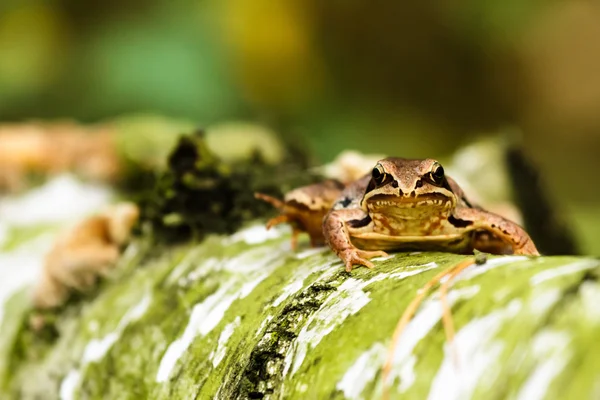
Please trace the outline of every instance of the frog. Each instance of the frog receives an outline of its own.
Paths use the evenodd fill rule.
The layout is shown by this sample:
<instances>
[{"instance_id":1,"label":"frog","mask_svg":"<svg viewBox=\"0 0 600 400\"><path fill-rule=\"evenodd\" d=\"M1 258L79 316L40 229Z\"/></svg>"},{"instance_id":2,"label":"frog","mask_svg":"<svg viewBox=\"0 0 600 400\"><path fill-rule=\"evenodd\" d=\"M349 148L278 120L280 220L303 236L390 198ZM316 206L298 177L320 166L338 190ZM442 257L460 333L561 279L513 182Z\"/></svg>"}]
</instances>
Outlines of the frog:
<instances>
[{"instance_id":1,"label":"frog","mask_svg":"<svg viewBox=\"0 0 600 400\"><path fill-rule=\"evenodd\" d=\"M471 255L475 250L492 254L540 255L537 248L528 234L521 226L499 215L488 211L470 202L458 184L446 173L441 163L434 159L411 159L395 157L388 157L378 161L372 171L346 187L323 218L322 227L324 240L343 262L349 273L355 265L375 268L371 258L388 256L387 251L440 251Z\"/></svg>"},{"instance_id":2,"label":"frog","mask_svg":"<svg viewBox=\"0 0 600 400\"><path fill-rule=\"evenodd\" d=\"M284 199L282 200L263 193L255 193L255 198L268 202L276 208L280 210L280 214L267 222L266 226L267 230L279 224L288 223L292 226L291 248L295 251L298 246L298 238L301 233L308 233L311 247L319 247L325 245L325 242L322 229L322 221L342 192L345 187L344 183L336 179L328 179L321 182L297 188L285 194Z\"/></svg>"}]
</instances>

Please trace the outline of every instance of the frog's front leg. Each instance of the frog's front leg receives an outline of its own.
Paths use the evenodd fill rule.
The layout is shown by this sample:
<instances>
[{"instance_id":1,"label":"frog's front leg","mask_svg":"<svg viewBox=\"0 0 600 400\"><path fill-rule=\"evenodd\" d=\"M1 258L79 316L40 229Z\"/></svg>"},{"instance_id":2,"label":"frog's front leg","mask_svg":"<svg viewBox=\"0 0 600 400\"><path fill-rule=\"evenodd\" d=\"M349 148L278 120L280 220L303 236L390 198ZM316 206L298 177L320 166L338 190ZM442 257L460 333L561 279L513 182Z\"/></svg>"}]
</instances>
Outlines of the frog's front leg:
<instances>
[{"instance_id":1,"label":"frog's front leg","mask_svg":"<svg viewBox=\"0 0 600 400\"><path fill-rule=\"evenodd\" d=\"M507 244L512 247L512 253L520 255L540 255L531 238L523 228L517 224L498 215L479 209L469 208L455 209L454 215L456 224L465 224L465 226L471 225L473 229L486 231ZM489 249L485 242L477 242L473 245L478 250L495 253L495 251ZM490 244L491 248L497 248L497 241Z\"/></svg>"},{"instance_id":2,"label":"frog's front leg","mask_svg":"<svg viewBox=\"0 0 600 400\"><path fill-rule=\"evenodd\" d=\"M351 272L353 265L363 265L369 268L374 268L374 264L368 260L375 257L383 257L388 255L383 251L367 251L356 248L352 243L350 237L349 227L352 221L361 221L368 216L360 209L342 209L330 211L325 217L323 221L323 233L326 241L329 246L342 260L346 267L346 271Z\"/></svg>"}]
</instances>

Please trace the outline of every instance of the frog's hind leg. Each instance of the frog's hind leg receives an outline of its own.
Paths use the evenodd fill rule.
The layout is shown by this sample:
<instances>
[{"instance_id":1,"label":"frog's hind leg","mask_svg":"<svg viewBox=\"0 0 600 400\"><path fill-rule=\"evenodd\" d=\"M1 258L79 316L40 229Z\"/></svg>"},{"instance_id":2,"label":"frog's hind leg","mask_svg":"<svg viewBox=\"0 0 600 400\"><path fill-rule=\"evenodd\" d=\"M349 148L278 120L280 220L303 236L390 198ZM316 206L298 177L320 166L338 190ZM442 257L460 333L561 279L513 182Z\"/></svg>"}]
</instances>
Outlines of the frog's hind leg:
<instances>
[{"instance_id":1,"label":"frog's hind leg","mask_svg":"<svg viewBox=\"0 0 600 400\"><path fill-rule=\"evenodd\" d=\"M254 195L255 198L258 199L262 200L272 205L276 208L283 210L285 203L281 200L271 196L261 193L256 192Z\"/></svg>"},{"instance_id":2,"label":"frog's hind leg","mask_svg":"<svg viewBox=\"0 0 600 400\"><path fill-rule=\"evenodd\" d=\"M383 398L386 399L389 397L388 389L389 385L389 377L394 359L395 352L401 336L406 327L427 295L434 286L442 281L442 279L447 278L440 286L440 300L442 307L442 322L448 343L452 343L455 333L453 320L450 307L447 299L448 289L454 278L461 272L476 262L472 257L471 257L459 263L443 270L432 278L419 289L417 294L409 304L402 315L396 326L388 352L388 356L383 368L382 374L383 388ZM457 361L456 354L454 356L455 362Z\"/></svg>"},{"instance_id":3,"label":"frog's hind leg","mask_svg":"<svg viewBox=\"0 0 600 400\"><path fill-rule=\"evenodd\" d=\"M273 227L274 226L284 223L290 223L291 221L290 216L287 214L282 214L278 216L270 219L271 220L268 220L266 224L266 228L269 229Z\"/></svg>"},{"instance_id":4,"label":"frog's hind leg","mask_svg":"<svg viewBox=\"0 0 600 400\"><path fill-rule=\"evenodd\" d=\"M287 214L282 214L269 220L266 224L266 228L267 230L277 225L284 223L289 223L292 225L291 244L291 249L295 251L297 249L298 239L299 234L303 231L294 225L295 220Z\"/></svg>"},{"instance_id":5,"label":"frog's hind leg","mask_svg":"<svg viewBox=\"0 0 600 400\"><path fill-rule=\"evenodd\" d=\"M298 235L303 231L293 225L292 230L291 239L290 243L292 251L296 251L298 246Z\"/></svg>"},{"instance_id":6,"label":"frog's hind leg","mask_svg":"<svg viewBox=\"0 0 600 400\"><path fill-rule=\"evenodd\" d=\"M285 223L290 223L292 226L291 244L291 248L294 252L297 248L298 242L298 235L304 231L296 226L295 227L296 218L289 214L284 213L271 219L267 221L266 226L267 230L277 225ZM271 196L260 193L255 193L255 198L262 200L269 203L283 212L284 212L285 204L284 202L278 199Z\"/></svg>"},{"instance_id":7,"label":"frog's hind leg","mask_svg":"<svg viewBox=\"0 0 600 400\"><path fill-rule=\"evenodd\" d=\"M276 208L282 211L284 210L285 204L284 202L274 197L261 193L256 192L254 195L256 199L262 200L272 205ZM291 222L290 215L284 213L267 221L266 228L269 229L275 226L283 223L287 223Z\"/></svg>"},{"instance_id":8,"label":"frog's hind leg","mask_svg":"<svg viewBox=\"0 0 600 400\"><path fill-rule=\"evenodd\" d=\"M512 249L510 253L521 255L539 255L538 250L528 234L521 226L498 215L480 209L466 208L459 208L455 210L454 217L456 221L471 227L474 231L487 231L495 238L494 241L502 241ZM494 251L494 246L490 246L490 248L478 249L484 251ZM503 248L500 254L504 253Z\"/></svg>"},{"instance_id":9,"label":"frog's hind leg","mask_svg":"<svg viewBox=\"0 0 600 400\"><path fill-rule=\"evenodd\" d=\"M485 253L501 255L508 255L513 254L513 250L512 246L505 241L494 235L490 232L486 231L478 231L473 235L472 242L472 248Z\"/></svg>"}]
</instances>

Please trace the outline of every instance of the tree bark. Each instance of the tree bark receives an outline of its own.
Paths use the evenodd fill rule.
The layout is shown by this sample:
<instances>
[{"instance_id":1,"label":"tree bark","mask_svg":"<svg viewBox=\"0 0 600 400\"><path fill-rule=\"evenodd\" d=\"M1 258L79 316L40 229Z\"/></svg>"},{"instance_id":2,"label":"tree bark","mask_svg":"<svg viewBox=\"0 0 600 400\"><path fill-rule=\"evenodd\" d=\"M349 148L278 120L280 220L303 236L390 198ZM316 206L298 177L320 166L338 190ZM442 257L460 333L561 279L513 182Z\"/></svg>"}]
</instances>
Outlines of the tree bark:
<instances>
[{"instance_id":1,"label":"tree bark","mask_svg":"<svg viewBox=\"0 0 600 400\"><path fill-rule=\"evenodd\" d=\"M287 229L266 231L261 224L250 225L232 236L209 236L205 241L150 251L142 238L130 244L113 274L95 291L81 296L59 312L44 315L47 326L37 333L30 328L29 288L23 287L4 300L0 331L0 398L31 399L174 399L277 399L370 399L382 396L382 370L398 319L421 286L440 271L461 261L465 256L442 253L397 253L386 259L375 259L376 269L359 268L347 274L342 264L327 248L310 249L305 239L297 252L291 251ZM505 257L490 257L485 264L470 267L456 278L449 294L457 334L452 345L447 344L441 320L442 309L437 289L428 295L396 346L390 384L390 398L414 399L433 398L587 398L598 397L600 317L599 260L582 257ZM44 247L31 244L42 237L39 233L25 237L20 244L0 249L0 269L12 267L7 262L25 252L42 254Z\"/></svg>"}]
</instances>

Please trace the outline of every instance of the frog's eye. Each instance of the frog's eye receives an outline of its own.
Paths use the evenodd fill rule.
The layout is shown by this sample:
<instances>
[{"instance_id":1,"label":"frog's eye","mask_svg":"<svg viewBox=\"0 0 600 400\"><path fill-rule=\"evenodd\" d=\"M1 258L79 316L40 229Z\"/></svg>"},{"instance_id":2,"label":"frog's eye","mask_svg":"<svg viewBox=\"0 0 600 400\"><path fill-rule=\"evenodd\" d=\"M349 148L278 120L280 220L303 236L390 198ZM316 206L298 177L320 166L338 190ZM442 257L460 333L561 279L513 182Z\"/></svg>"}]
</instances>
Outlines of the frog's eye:
<instances>
[{"instance_id":1,"label":"frog's eye","mask_svg":"<svg viewBox=\"0 0 600 400\"><path fill-rule=\"evenodd\" d=\"M372 178L374 182L378 185L380 185L384 182L386 173L382 166L378 163L374 169L373 167L372 174Z\"/></svg>"},{"instance_id":2,"label":"frog's eye","mask_svg":"<svg viewBox=\"0 0 600 400\"><path fill-rule=\"evenodd\" d=\"M444 169L441 165L437 164L436 164L432 170L430 174L431 178L432 181L437 184L443 184L445 173Z\"/></svg>"}]
</instances>

